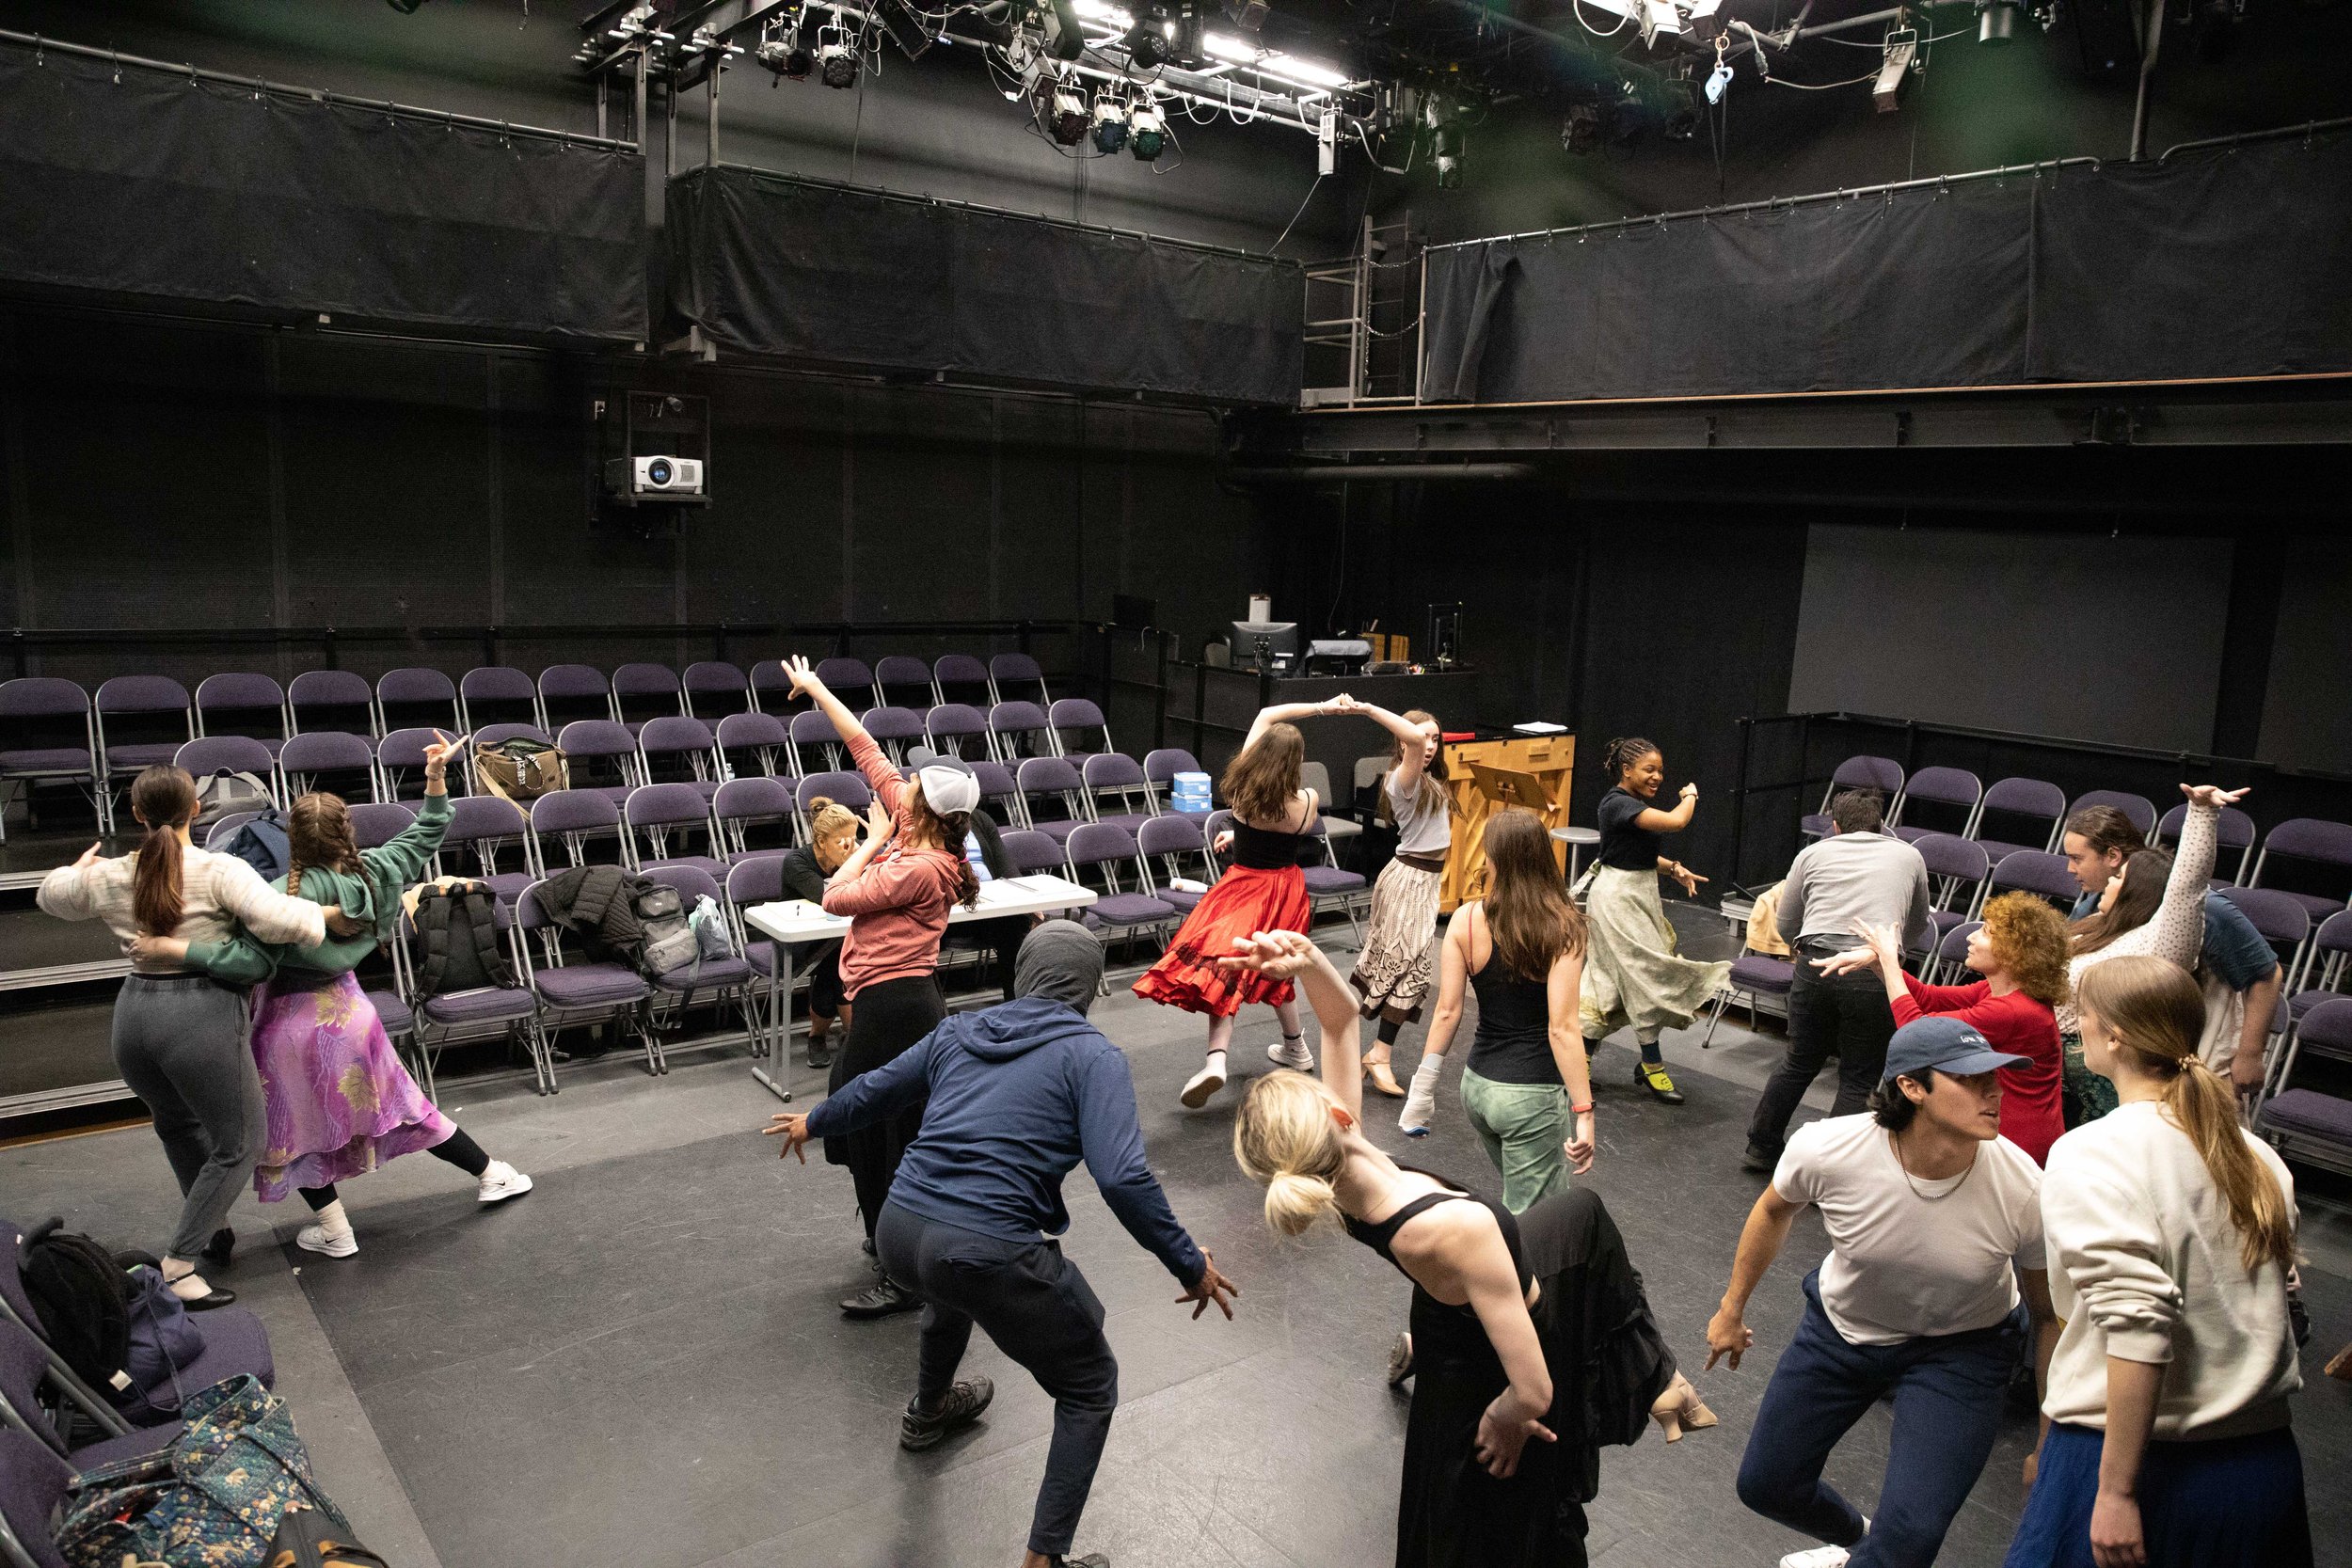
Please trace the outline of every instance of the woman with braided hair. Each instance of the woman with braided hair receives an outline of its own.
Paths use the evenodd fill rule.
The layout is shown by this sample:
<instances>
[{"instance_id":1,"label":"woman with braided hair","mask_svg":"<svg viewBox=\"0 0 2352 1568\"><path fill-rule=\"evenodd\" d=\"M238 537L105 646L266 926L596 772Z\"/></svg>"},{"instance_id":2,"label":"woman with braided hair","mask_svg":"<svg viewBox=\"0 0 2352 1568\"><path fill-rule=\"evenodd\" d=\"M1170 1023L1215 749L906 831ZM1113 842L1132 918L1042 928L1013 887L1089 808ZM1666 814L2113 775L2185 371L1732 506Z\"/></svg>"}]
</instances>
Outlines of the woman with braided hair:
<instances>
[{"instance_id":1,"label":"woman with braided hair","mask_svg":"<svg viewBox=\"0 0 2352 1568\"><path fill-rule=\"evenodd\" d=\"M344 920L316 944L267 942L246 927L220 942L142 936L132 944L135 960L175 963L227 984L254 986L251 1049L266 1104L267 1134L254 1176L257 1197L272 1203L297 1190L315 1216L295 1237L298 1247L334 1258L353 1257L358 1246L335 1184L409 1152L423 1149L476 1179L478 1202L498 1203L531 1191L532 1178L491 1157L430 1101L405 1069L353 970L397 932L402 895L438 848L451 818L444 770L453 748L439 734L425 751L425 790L416 822L383 847L358 850L347 806L339 796L318 791L296 798L288 813L289 871L275 887L289 896L339 906Z\"/></svg>"},{"instance_id":2,"label":"woman with braided hair","mask_svg":"<svg viewBox=\"0 0 2352 1568\"><path fill-rule=\"evenodd\" d=\"M1589 928L1589 947L1581 997L1582 1025L1589 1049L1619 1028L1631 1026L1641 1053L1634 1080L1663 1102L1680 1104L1684 1099L1665 1070L1659 1043L1664 1030L1687 1026L1726 979L1729 963L1694 961L1678 956L1677 936L1663 908L1657 880L1669 876L1692 896L1706 879L1662 853L1662 837L1687 829L1696 809L1697 786L1685 783L1676 808L1662 811L1652 804L1665 779L1662 754L1653 742L1637 736L1610 739L1602 763L1612 785L1596 808L1601 838L1596 859L1576 890L1584 899Z\"/></svg>"}]
</instances>

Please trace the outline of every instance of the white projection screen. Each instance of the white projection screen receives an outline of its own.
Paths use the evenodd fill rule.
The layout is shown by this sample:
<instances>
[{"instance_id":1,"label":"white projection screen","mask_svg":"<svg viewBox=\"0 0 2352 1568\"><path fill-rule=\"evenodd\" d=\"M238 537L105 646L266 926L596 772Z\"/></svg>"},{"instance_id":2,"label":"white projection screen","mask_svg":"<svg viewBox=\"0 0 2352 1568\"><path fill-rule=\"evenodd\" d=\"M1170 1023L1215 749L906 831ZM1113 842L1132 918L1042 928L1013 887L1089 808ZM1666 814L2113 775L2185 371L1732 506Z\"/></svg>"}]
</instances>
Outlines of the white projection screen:
<instances>
[{"instance_id":1,"label":"white projection screen","mask_svg":"<svg viewBox=\"0 0 2352 1568\"><path fill-rule=\"evenodd\" d=\"M2233 555L2227 540L1817 524L1810 528L1789 701L1790 712L1845 711L2169 751L2204 752L2212 743Z\"/></svg>"}]
</instances>

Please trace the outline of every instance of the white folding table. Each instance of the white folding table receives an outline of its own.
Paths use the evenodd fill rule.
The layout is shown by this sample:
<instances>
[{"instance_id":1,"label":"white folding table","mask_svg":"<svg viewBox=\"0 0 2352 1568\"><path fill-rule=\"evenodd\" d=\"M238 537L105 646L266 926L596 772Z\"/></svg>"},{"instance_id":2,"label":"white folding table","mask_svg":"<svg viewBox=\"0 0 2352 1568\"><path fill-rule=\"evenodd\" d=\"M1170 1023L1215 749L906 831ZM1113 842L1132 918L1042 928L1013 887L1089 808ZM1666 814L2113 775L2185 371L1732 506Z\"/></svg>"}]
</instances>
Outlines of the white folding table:
<instances>
[{"instance_id":1,"label":"white folding table","mask_svg":"<svg viewBox=\"0 0 2352 1568\"><path fill-rule=\"evenodd\" d=\"M785 1101L792 1099L789 1003L793 975L790 945L842 938L851 927L849 919L831 915L807 900L792 899L755 906L744 911L745 924L777 943L776 970L771 1002L772 1053L753 1067L753 1076ZM1096 902L1097 892L1063 878L1040 874L988 881L980 886L977 905L968 909L959 903L951 908L948 925L1025 915L1068 913Z\"/></svg>"}]
</instances>

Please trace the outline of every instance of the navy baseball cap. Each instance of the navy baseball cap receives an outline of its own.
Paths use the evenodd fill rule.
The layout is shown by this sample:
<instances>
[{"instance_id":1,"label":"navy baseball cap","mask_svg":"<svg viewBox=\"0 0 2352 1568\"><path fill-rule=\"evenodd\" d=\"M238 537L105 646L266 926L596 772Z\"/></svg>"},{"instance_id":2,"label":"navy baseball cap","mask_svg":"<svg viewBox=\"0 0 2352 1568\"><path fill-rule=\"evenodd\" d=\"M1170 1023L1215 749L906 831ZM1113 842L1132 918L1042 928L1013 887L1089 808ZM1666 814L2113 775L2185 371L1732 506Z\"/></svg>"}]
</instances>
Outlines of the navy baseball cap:
<instances>
[{"instance_id":1,"label":"navy baseball cap","mask_svg":"<svg viewBox=\"0 0 2352 1568\"><path fill-rule=\"evenodd\" d=\"M1959 1076L1976 1075L2003 1068L2030 1066L2029 1057L1994 1051L1981 1033L1953 1016L1929 1016L1901 1026L1893 1034L1887 1048L1883 1082L1904 1075L1915 1077L1923 1069L1931 1069Z\"/></svg>"}]
</instances>

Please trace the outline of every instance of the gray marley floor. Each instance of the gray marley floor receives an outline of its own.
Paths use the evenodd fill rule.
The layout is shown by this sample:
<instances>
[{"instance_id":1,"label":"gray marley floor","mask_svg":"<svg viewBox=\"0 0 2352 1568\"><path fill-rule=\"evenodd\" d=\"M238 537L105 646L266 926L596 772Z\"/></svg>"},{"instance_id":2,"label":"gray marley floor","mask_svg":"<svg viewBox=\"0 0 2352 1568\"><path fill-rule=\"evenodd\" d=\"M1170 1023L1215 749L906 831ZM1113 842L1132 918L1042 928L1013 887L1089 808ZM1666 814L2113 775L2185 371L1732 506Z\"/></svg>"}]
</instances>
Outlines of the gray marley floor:
<instances>
[{"instance_id":1,"label":"gray marley floor","mask_svg":"<svg viewBox=\"0 0 2352 1568\"><path fill-rule=\"evenodd\" d=\"M756 1131L774 1105L737 1055L707 1055L655 1082L620 1057L568 1069L564 1093L543 1101L511 1080L446 1086L443 1104L490 1150L537 1176L536 1193L486 1212L453 1170L420 1157L344 1185L363 1250L342 1261L294 1250L294 1207L241 1204L235 1222L249 1243L228 1279L268 1323L287 1395L326 1484L372 1544L403 1568L963 1565L1016 1562L1050 1428L1050 1403L979 1336L966 1367L998 1380L998 1401L977 1429L921 1457L896 1449L896 1420L911 1384L915 1320L846 1323L832 1303L866 1278L846 1172L780 1164ZM1174 1093L1198 1062L1199 1024L1121 993L1095 1014L1133 1060L1151 1154L1181 1217L1243 1288L1238 1321L1189 1320L1164 1271L1127 1239L1076 1174L1069 1247L1106 1303L1123 1401L1079 1543L1120 1565L1363 1567L1390 1560L1405 1406L1379 1377L1408 1287L1375 1257L1333 1232L1295 1243L1269 1234L1230 1153L1232 1088L1202 1114L1184 1113ZM1726 1022L1707 1053L1691 1035L1667 1041L1689 1104L1660 1106L1630 1085L1632 1053L1613 1045L1597 1062L1601 1154L1590 1180L1617 1216L1669 1338L1724 1421L1715 1431L1607 1451L1590 1540L1595 1563L1768 1564L1804 1542L1740 1507L1731 1481L1774 1354L1797 1319L1797 1280L1824 1249L1818 1221L1804 1219L1750 1313L1759 1346L1740 1371L1702 1374L1704 1324L1724 1285L1739 1227L1762 1180L1737 1170L1743 1123L1780 1042ZM143 1127L0 1151L0 1211L21 1219L56 1212L111 1243L154 1245L175 1208L161 1151ZM2352 1386L2318 1375L2326 1356L2352 1337L2352 1228L2343 1206L2306 1203L2307 1297L2317 1325L2296 1413L2323 1562L2352 1554L2352 1504L2330 1480L2352 1472ZM1945 1563L1996 1564L2022 1503L2017 1473L2033 1424L2017 1414L1947 1542ZM1375 1136L1417 1162L1481 1185L1491 1177L1462 1119L1450 1071L1436 1136L1411 1145L1379 1116ZM1833 1459L1831 1479L1868 1509L1885 1451L1886 1412L1881 1405ZM1263 1069L1272 1015L1249 1012L1233 1059L1245 1073Z\"/></svg>"}]
</instances>

